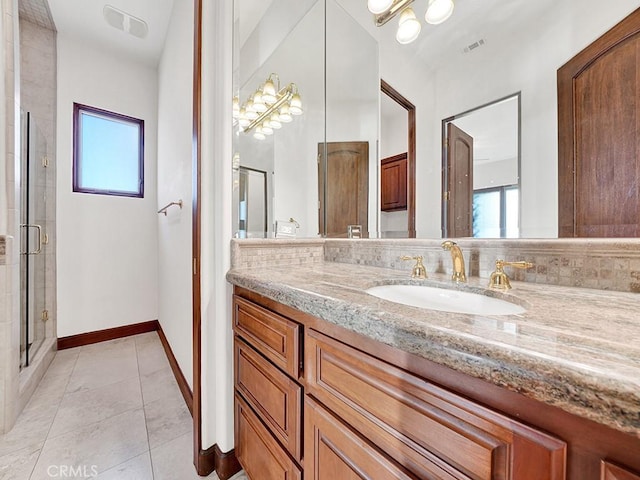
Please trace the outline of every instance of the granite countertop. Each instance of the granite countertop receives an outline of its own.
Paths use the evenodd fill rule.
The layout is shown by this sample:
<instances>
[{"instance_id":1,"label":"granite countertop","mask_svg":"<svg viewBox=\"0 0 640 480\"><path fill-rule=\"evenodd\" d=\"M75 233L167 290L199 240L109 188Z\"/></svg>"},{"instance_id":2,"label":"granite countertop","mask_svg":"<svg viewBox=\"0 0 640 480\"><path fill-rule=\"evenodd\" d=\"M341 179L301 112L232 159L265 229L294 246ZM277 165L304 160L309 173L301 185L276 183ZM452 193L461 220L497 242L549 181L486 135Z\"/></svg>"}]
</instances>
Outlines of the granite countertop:
<instances>
[{"instance_id":1,"label":"granite countertop","mask_svg":"<svg viewBox=\"0 0 640 480\"><path fill-rule=\"evenodd\" d=\"M399 283L418 284L455 288L447 275L431 274L428 280L413 280L403 271L349 264L325 262L299 267L273 267L257 269L233 269L227 273L227 281L327 321L381 342L578 415L640 437L640 294L511 282L514 288L508 293L487 291L492 295L526 307L524 314L498 316L441 312L402 305L371 296L364 291L375 285ZM472 278L459 289L486 293L487 279Z\"/></svg>"}]
</instances>

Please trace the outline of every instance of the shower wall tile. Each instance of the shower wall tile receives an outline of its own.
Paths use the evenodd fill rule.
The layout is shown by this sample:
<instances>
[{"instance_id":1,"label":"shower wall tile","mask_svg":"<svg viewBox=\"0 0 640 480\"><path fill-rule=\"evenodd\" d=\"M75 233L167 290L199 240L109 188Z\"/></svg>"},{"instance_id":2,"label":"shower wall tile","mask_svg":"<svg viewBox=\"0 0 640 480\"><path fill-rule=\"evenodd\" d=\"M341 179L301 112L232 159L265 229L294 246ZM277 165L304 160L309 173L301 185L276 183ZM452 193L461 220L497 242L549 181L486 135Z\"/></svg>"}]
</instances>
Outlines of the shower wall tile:
<instances>
[{"instance_id":1,"label":"shower wall tile","mask_svg":"<svg viewBox=\"0 0 640 480\"><path fill-rule=\"evenodd\" d=\"M56 237L55 233L56 225L56 160L55 156L56 146L56 83L57 79L56 32L43 26L40 22L32 22L31 16L20 17L21 81L22 110L30 112L47 142L46 154L49 166L46 171L46 178L40 177L38 199L42 200L45 189L47 191L46 218L40 218L49 242L44 248L46 266L44 279L46 286L46 298L45 307L48 311L50 320L46 324L46 336L55 336L56 314L57 310L56 297Z\"/></svg>"}]
</instances>

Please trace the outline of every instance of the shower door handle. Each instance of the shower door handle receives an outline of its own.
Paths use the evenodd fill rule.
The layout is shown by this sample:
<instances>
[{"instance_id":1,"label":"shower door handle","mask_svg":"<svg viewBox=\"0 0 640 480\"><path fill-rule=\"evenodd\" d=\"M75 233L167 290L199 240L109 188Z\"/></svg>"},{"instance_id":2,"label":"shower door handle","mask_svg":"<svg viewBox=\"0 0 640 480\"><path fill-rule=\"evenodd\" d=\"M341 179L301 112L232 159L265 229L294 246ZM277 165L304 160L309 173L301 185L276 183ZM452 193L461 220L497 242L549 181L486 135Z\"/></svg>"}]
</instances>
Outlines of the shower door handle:
<instances>
[{"instance_id":1,"label":"shower door handle","mask_svg":"<svg viewBox=\"0 0 640 480\"><path fill-rule=\"evenodd\" d=\"M28 228L35 228L37 231L37 237L38 241L36 250L31 252L27 251L19 252L24 255L37 255L41 253L42 249L42 227L37 224L21 224L20 227L27 229L27 236L28 234ZM28 240L26 243L28 244Z\"/></svg>"}]
</instances>

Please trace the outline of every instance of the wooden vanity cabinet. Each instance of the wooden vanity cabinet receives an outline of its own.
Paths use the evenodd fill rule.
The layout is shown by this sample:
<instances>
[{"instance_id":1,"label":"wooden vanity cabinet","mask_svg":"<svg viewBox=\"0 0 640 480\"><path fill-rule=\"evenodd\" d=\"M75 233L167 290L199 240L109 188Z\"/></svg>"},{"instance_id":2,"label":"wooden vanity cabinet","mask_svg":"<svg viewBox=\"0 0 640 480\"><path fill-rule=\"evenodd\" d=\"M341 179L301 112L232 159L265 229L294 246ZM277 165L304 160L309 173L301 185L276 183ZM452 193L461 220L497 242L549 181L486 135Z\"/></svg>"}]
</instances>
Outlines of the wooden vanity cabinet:
<instances>
[{"instance_id":1,"label":"wooden vanity cabinet","mask_svg":"<svg viewBox=\"0 0 640 480\"><path fill-rule=\"evenodd\" d=\"M302 410L303 390L299 380L301 369L301 345L302 325L258 305L235 296L233 301L235 416L236 457L252 480L293 480L302 478Z\"/></svg>"},{"instance_id":2,"label":"wooden vanity cabinet","mask_svg":"<svg viewBox=\"0 0 640 480\"><path fill-rule=\"evenodd\" d=\"M332 480L353 479L504 480L640 480L640 439L568 413L556 408L379 343L244 289L236 287L234 299L235 405L236 455L251 480Z\"/></svg>"}]
</instances>

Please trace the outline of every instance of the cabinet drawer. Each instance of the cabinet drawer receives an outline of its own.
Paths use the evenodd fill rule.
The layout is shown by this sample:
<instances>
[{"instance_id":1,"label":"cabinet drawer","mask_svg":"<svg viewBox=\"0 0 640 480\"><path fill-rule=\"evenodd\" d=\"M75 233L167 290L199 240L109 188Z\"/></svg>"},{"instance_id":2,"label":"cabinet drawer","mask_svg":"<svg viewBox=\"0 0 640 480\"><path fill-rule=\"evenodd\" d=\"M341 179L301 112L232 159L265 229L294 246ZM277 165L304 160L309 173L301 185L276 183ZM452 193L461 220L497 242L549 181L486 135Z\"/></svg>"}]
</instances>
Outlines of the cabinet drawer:
<instances>
[{"instance_id":1,"label":"cabinet drawer","mask_svg":"<svg viewBox=\"0 0 640 480\"><path fill-rule=\"evenodd\" d=\"M260 307L237 296L234 296L234 331L246 340L261 353L293 378L298 378L301 370L300 357L300 345L301 325L266 309Z\"/></svg>"},{"instance_id":2,"label":"cabinet drawer","mask_svg":"<svg viewBox=\"0 0 640 480\"><path fill-rule=\"evenodd\" d=\"M440 388L420 378L313 331L308 331L305 339L307 393L314 396L397 461L421 478L448 478L432 473L438 469L446 472L451 478L481 480L509 479L522 480L564 480L565 474L566 444Z\"/></svg>"},{"instance_id":3,"label":"cabinet drawer","mask_svg":"<svg viewBox=\"0 0 640 480\"><path fill-rule=\"evenodd\" d=\"M235 340L235 386L237 390L269 428L274 435L287 449L296 460L300 461L302 453L301 449L302 387L295 382L271 364L237 336Z\"/></svg>"},{"instance_id":4,"label":"cabinet drawer","mask_svg":"<svg viewBox=\"0 0 640 480\"><path fill-rule=\"evenodd\" d=\"M640 475L606 461L601 461L601 480L640 480Z\"/></svg>"},{"instance_id":5,"label":"cabinet drawer","mask_svg":"<svg viewBox=\"0 0 640 480\"><path fill-rule=\"evenodd\" d=\"M402 469L379 452L374 447L317 403L307 397L305 401L305 435L305 445L306 451L305 458L309 459L305 471L305 480L337 480L363 478L371 480L388 480L397 479L410 480L416 478Z\"/></svg>"},{"instance_id":6,"label":"cabinet drawer","mask_svg":"<svg viewBox=\"0 0 640 480\"><path fill-rule=\"evenodd\" d=\"M251 409L237 393L235 399L235 431L236 443L235 452L240 463L251 480L301 480L302 474L300 469L273 437Z\"/></svg>"}]
</instances>

